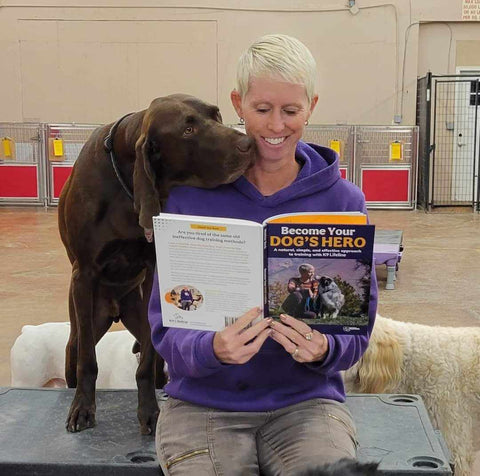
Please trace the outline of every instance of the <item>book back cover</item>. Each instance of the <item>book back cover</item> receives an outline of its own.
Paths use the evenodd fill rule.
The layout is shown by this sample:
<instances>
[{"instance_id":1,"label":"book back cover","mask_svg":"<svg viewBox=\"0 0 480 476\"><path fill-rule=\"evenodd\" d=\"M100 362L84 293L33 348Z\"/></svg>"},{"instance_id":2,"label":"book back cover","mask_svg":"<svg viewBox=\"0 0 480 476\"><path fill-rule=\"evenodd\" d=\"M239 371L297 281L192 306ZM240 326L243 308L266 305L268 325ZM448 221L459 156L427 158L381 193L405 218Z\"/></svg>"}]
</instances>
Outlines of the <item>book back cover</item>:
<instances>
[{"instance_id":1,"label":"book back cover","mask_svg":"<svg viewBox=\"0 0 480 476\"><path fill-rule=\"evenodd\" d=\"M263 227L258 223L235 219L181 215L163 213L153 219L163 326L212 331L220 330L231 324L246 311L263 304Z\"/></svg>"}]
</instances>

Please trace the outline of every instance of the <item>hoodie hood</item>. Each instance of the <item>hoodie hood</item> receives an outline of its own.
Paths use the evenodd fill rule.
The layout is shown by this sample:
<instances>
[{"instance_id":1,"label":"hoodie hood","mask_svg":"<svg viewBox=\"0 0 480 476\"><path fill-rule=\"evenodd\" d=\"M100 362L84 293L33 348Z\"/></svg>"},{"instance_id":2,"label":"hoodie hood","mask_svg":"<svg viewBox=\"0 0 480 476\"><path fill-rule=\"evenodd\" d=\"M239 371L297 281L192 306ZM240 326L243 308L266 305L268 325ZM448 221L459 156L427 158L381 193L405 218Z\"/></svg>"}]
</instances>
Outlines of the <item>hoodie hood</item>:
<instances>
[{"instance_id":1,"label":"hoodie hood","mask_svg":"<svg viewBox=\"0 0 480 476\"><path fill-rule=\"evenodd\" d=\"M300 141L297 146L295 157L302 167L297 177L293 183L272 195L266 197L261 194L256 187L243 176L233 183L233 187L251 200L261 204L264 207L275 207L287 201L305 196L328 189L338 181L341 177L339 169L339 158L337 153L331 149L319 145L306 143Z\"/></svg>"}]
</instances>

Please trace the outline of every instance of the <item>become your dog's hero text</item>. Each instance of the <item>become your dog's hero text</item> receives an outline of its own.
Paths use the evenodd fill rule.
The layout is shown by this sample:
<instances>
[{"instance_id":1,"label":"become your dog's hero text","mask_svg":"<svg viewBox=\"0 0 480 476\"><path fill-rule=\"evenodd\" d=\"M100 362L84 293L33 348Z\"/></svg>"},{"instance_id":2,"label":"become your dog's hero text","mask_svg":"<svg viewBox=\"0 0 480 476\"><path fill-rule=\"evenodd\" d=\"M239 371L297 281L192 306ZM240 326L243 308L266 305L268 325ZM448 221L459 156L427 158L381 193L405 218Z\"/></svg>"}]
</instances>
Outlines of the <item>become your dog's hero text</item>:
<instances>
[{"instance_id":1,"label":"become your dog's hero text","mask_svg":"<svg viewBox=\"0 0 480 476\"><path fill-rule=\"evenodd\" d=\"M366 240L363 236L355 237L356 230L333 227L320 227L314 228L310 227L306 228L282 226L280 229L281 236L271 234L269 242L270 246L281 246L285 247L296 246L300 247L307 246L312 248L320 246L322 247L343 248L363 248L366 244Z\"/></svg>"}]
</instances>

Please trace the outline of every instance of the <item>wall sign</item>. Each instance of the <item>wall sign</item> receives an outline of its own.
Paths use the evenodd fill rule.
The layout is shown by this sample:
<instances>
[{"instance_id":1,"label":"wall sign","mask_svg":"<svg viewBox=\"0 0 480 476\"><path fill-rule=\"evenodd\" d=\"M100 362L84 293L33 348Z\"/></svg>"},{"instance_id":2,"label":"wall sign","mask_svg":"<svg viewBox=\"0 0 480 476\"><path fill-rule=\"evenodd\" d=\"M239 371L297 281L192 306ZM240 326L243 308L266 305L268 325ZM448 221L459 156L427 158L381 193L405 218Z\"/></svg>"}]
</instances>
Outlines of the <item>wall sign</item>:
<instances>
[{"instance_id":1,"label":"wall sign","mask_svg":"<svg viewBox=\"0 0 480 476\"><path fill-rule=\"evenodd\" d=\"M462 0L462 21L480 21L480 0Z\"/></svg>"}]
</instances>

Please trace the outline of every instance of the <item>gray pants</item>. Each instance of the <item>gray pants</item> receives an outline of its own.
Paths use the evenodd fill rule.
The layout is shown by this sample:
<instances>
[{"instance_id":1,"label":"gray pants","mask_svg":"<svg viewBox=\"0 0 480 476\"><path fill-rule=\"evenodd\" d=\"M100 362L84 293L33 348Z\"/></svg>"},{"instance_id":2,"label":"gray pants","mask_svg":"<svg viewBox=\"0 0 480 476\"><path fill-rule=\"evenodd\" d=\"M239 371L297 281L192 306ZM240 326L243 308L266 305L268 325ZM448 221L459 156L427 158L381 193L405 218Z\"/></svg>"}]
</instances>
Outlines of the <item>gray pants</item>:
<instances>
[{"instance_id":1,"label":"gray pants","mask_svg":"<svg viewBox=\"0 0 480 476\"><path fill-rule=\"evenodd\" d=\"M229 412L198 406L170 397L162 406L157 428L156 447L159 462L165 475L183 475L187 476L220 475L232 476L237 475L292 475L345 457L356 458L356 431L350 412L344 404L324 399L314 399L274 411L264 412Z\"/></svg>"}]
</instances>

